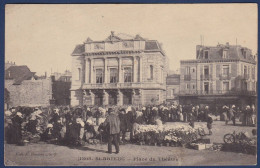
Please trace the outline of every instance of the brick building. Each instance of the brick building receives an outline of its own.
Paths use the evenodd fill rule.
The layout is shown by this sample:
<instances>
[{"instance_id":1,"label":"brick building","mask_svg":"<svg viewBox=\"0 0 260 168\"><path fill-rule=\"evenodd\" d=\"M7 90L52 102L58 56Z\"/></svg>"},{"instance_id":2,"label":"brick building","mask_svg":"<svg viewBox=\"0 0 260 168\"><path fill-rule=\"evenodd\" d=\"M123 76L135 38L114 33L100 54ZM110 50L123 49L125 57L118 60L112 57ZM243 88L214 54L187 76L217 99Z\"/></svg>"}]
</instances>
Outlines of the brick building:
<instances>
[{"instance_id":1,"label":"brick building","mask_svg":"<svg viewBox=\"0 0 260 168\"><path fill-rule=\"evenodd\" d=\"M180 103L184 104L188 104L192 103L197 104L214 104L216 107L225 104L236 104L240 106L256 103L257 93L256 95L257 79L257 65L255 56L253 56L250 49L237 45L230 45L227 43L226 45L208 46L204 46L198 45L196 48L196 60L181 60L180 93Z\"/></svg>"},{"instance_id":2,"label":"brick building","mask_svg":"<svg viewBox=\"0 0 260 168\"><path fill-rule=\"evenodd\" d=\"M180 83L180 75L178 74L170 74L172 75L168 75L166 79L166 91L167 89L166 98L166 102L171 103L177 103L178 105L179 101L179 97Z\"/></svg>"},{"instance_id":3,"label":"brick building","mask_svg":"<svg viewBox=\"0 0 260 168\"><path fill-rule=\"evenodd\" d=\"M26 66L13 66L15 65L11 66L5 70L5 88L6 92L9 92L9 106L48 106L50 103L52 89L51 88L51 80L48 78L40 79L37 75L36 77L35 72L31 72L29 68Z\"/></svg>"},{"instance_id":4,"label":"brick building","mask_svg":"<svg viewBox=\"0 0 260 168\"><path fill-rule=\"evenodd\" d=\"M158 41L145 39L138 35L134 37L124 34L118 34L116 35L112 32L104 41L94 41L89 38L82 44L76 46L72 54L72 75L71 98L71 105L112 105L135 104L142 104L161 103L166 100L166 77L168 69L167 59Z\"/></svg>"}]
</instances>

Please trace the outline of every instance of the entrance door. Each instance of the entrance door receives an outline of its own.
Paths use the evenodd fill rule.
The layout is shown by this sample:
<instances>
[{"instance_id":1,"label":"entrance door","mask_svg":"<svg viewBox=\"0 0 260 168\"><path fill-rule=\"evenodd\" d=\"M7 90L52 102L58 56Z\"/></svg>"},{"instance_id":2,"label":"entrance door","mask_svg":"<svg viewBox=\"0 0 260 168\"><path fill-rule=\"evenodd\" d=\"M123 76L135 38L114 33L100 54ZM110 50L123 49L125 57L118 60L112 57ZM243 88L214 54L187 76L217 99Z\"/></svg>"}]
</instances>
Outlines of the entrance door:
<instances>
[{"instance_id":1,"label":"entrance door","mask_svg":"<svg viewBox=\"0 0 260 168\"><path fill-rule=\"evenodd\" d=\"M205 82L207 83L204 83L204 93L207 94L209 93L209 83Z\"/></svg>"},{"instance_id":2,"label":"entrance door","mask_svg":"<svg viewBox=\"0 0 260 168\"><path fill-rule=\"evenodd\" d=\"M109 105L116 105L117 103L117 95L114 93L110 93L109 96Z\"/></svg>"},{"instance_id":3,"label":"entrance door","mask_svg":"<svg viewBox=\"0 0 260 168\"><path fill-rule=\"evenodd\" d=\"M103 104L103 96L101 94L97 94L96 96L95 94L95 105L98 105L99 106Z\"/></svg>"},{"instance_id":4,"label":"entrance door","mask_svg":"<svg viewBox=\"0 0 260 168\"><path fill-rule=\"evenodd\" d=\"M126 105L132 104L132 96L131 92L126 92L124 93L123 94L123 104Z\"/></svg>"}]
</instances>

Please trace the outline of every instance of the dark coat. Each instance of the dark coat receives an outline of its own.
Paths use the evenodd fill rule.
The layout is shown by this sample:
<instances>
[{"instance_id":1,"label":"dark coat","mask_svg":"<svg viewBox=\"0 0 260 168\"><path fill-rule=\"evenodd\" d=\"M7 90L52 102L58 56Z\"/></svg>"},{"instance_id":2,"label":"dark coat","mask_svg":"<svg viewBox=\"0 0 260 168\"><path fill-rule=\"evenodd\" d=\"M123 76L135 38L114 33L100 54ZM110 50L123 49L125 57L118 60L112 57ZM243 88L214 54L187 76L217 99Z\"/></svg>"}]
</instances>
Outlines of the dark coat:
<instances>
[{"instance_id":1,"label":"dark coat","mask_svg":"<svg viewBox=\"0 0 260 168\"><path fill-rule=\"evenodd\" d=\"M22 130L21 125L23 121L21 117L20 119L20 117L16 115L16 116L12 118L12 124L9 130L10 132L8 133L11 133L7 135L11 136L7 139L10 140L8 143L13 143L17 144L21 142L22 138Z\"/></svg>"},{"instance_id":2,"label":"dark coat","mask_svg":"<svg viewBox=\"0 0 260 168\"><path fill-rule=\"evenodd\" d=\"M109 126L109 133L112 134L118 134L120 131L120 120L118 116L113 113L111 113L106 119L104 123L105 126Z\"/></svg>"},{"instance_id":3,"label":"dark coat","mask_svg":"<svg viewBox=\"0 0 260 168\"><path fill-rule=\"evenodd\" d=\"M51 118L50 123L54 123L58 121L60 117L59 116L57 113L54 113L52 119Z\"/></svg>"},{"instance_id":4,"label":"dark coat","mask_svg":"<svg viewBox=\"0 0 260 168\"><path fill-rule=\"evenodd\" d=\"M120 130L123 132L127 131L127 121L126 114L119 113L121 114L119 114L120 124Z\"/></svg>"}]
</instances>

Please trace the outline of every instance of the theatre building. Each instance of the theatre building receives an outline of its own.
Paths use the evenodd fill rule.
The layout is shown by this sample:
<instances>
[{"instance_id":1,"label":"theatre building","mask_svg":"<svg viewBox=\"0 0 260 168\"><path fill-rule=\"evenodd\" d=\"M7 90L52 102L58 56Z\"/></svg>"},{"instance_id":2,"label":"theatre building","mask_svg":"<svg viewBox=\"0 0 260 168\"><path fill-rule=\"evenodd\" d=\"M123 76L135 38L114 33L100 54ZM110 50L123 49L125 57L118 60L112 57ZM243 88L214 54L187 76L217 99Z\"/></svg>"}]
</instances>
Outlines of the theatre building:
<instances>
[{"instance_id":1,"label":"theatre building","mask_svg":"<svg viewBox=\"0 0 260 168\"><path fill-rule=\"evenodd\" d=\"M198 45L196 51L196 59L192 60L182 60L181 64L180 89L179 98L181 104L211 104L217 108L226 105L234 104L241 107L248 105L256 104L257 98L257 56L253 55L251 50L245 47L238 45L230 45L227 42L225 45L209 46L204 46Z\"/></svg>"},{"instance_id":2,"label":"theatre building","mask_svg":"<svg viewBox=\"0 0 260 168\"><path fill-rule=\"evenodd\" d=\"M71 106L82 105L120 105L133 104L138 105L163 103L166 99L166 77L168 69L167 62L167 58L161 48L160 44L155 40L147 40L138 35L134 36L133 37L125 34L118 34L116 35L112 32L104 41L95 41L89 38L82 44L76 46L72 54L72 74L71 97Z\"/></svg>"}]
</instances>

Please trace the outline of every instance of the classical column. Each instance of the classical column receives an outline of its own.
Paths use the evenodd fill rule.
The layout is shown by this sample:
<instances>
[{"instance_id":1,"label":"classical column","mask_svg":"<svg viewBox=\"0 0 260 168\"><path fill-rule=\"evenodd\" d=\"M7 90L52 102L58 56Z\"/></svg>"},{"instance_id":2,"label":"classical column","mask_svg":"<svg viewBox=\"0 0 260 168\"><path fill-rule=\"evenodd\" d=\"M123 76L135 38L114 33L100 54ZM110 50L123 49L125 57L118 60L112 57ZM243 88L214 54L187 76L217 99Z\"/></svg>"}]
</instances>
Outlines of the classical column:
<instances>
[{"instance_id":1,"label":"classical column","mask_svg":"<svg viewBox=\"0 0 260 168\"><path fill-rule=\"evenodd\" d=\"M119 56L118 58L118 73L119 83L122 83L122 69L121 68L122 60Z\"/></svg>"},{"instance_id":2,"label":"classical column","mask_svg":"<svg viewBox=\"0 0 260 168\"><path fill-rule=\"evenodd\" d=\"M117 105L120 106L124 105L123 104L123 95L122 91L118 89L117 101Z\"/></svg>"},{"instance_id":3,"label":"classical column","mask_svg":"<svg viewBox=\"0 0 260 168\"><path fill-rule=\"evenodd\" d=\"M144 97L143 90L141 89L139 90L140 98L140 104L143 105L144 105Z\"/></svg>"},{"instance_id":4,"label":"classical column","mask_svg":"<svg viewBox=\"0 0 260 168\"><path fill-rule=\"evenodd\" d=\"M109 95L107 91L105 90L103 90L103 105L108 105L109 103Z\"/></svg>"},{"instance_id":5,"label":"classical column","mask_svg":"<svg viewBox=\"0 0 260 168\"><path fill-rule=\"evenodd\" d=\"M104 58L104 83L108 83L107 80L108 80L108 76L107 65L107 58Z\"/></svg>"},{"instance_id":6,"label":"classical column","mask_svg":"<svg viewBox=\"0 0 260 168\"><path fill-rule=\"evenodd\" d=\"M93 76L93 63L94 63L92 58L89 59L90 63L90 83L94 83L93 80L94 79Z\"/></svg>"},{"instance_id":7,"label":"classical column","mask_svg":"<svg viewBox=\"0 0 260 168\"><path fill-rule=\"evenodd\" d=\"M85 72L84 70L85 76L85 83L89 83L90 79L89 81L89 68L90 70L89 65L89 59L86 58L85 61Z\"/></svg>"},{"instance_id":8,"label":"classical column","mask_svg":"<svg viewBox=\"0 0 260 168\"><path fill-rule=\"evenodd\" d=\"M89 91L91 99L91 105L94 105L95 101L95 95L90 89Z\"/></svg>"},{"instance_id":9,"label":"classical column","mask_svg":"<svg viewBox=\"0 0 260 168\"><path fill-rule=\"evenodd\" d=\"M139 60L140 58L139 63L139 71L140 69L139 74L139 82L142 82L143 81L142 77L143 73L142 69L143 71L142 59L143 59L140 55Z\"/></svg>"},{"instance_id":10,"label":"classical column","mask_svg":"<svg viewBox=\"0 0 260 168\"><path fill-rule=\"evenodd\" d=\"M133 60L133 82L137 82L138 70L138 61L134 55Z\"/></svg>"},{"instance_id":11,"label":"classical column","mask_svg":"<svg viewBox=\"0 0 260 168\"><path fill-rule=\"evenodd\" d=\"M138 101L136 101L136 96L135 89L132 89L131 92L132 100L132 104L136 105L137 103L138 105Z\"/></svg>"}]
</instances>

